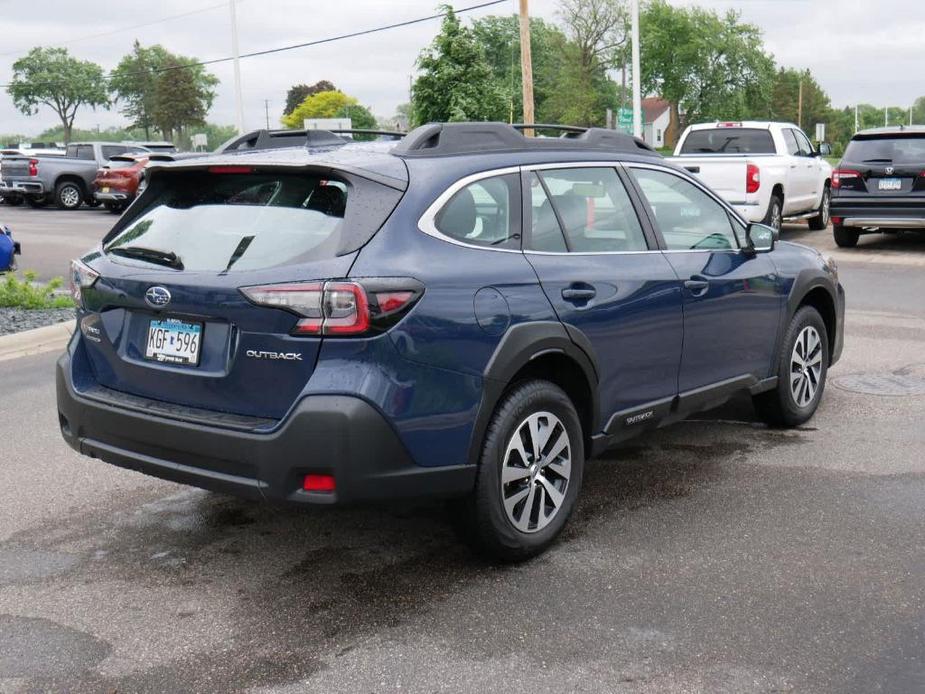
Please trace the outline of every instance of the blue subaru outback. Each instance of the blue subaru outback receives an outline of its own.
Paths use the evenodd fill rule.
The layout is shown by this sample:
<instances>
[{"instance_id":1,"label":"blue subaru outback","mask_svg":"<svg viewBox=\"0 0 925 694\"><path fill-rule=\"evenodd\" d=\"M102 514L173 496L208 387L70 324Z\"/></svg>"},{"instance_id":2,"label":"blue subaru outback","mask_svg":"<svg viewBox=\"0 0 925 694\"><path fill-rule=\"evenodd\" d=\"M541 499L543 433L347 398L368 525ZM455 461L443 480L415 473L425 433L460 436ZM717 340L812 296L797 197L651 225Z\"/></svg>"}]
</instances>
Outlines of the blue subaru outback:
<instances>
[{"instance_id":1,"label":"blue subaru outback","mask_svg":"<svg viewBox=\"0 0 925 694\"><path fill-rule=\"evenodd\" d=\"M56 369L60 428L68 444L84 455L167 479L256 499L321 505L430 495L458 499L471 535L483 550L503 559L524 559L547 548L565 524L578 499L585 460L614 443L721 403L740 391L750 393L761 416L774 425L795 426L812 417L843 343L844 294L834 265L809 248L777 241L773 229L744 223L721 198L632 137L594 128L572 137L528 138L503 123L423 125L397 143L346 144L322 137L305 148L253 152L190 160L152 167L147 189L92 252L73 263L72 281L80 325Z\"/></svg>"}]
</instances>

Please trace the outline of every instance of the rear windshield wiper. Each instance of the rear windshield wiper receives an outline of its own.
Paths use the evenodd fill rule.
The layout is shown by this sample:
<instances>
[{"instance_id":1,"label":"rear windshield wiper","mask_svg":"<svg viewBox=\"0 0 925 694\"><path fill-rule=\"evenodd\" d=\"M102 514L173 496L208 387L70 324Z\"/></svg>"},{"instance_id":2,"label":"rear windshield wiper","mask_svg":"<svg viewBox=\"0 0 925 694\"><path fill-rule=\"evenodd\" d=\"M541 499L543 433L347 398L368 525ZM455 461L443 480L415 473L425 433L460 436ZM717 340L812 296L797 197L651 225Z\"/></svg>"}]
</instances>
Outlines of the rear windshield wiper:
<instances>
[{"instance_id":1,"label":"rear windshield wiper","mask_svg":"<svg viewBox=\"0 0 925 694\"><path fill-rule=\"evenodd\" d=\"M172 252L166 252L138 246L128 246L124 247L111 247L105 250L112 254L141 260L155 264L162 265L179 270L183 270L184 266L179 256Z\"/></svg>"}]
</instances>

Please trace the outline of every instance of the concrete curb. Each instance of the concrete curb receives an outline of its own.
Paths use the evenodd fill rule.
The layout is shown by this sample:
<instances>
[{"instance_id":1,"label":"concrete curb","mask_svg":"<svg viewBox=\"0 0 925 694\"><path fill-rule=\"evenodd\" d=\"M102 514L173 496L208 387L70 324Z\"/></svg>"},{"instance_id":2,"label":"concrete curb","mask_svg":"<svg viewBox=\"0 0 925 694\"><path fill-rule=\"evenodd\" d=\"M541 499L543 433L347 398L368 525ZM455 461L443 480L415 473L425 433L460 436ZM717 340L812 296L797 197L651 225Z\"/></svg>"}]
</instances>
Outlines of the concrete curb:
<instances>
[{"instance_id":1,"label":"concrete curb","mask_svg":"<svg viewBox=\"0 0 925 694\"><path fill-rule=\"evenodd\" d=\"M75 321L64 322L0 337L0 362L51 351L63 351L75 329L76 325Z\"/></svg>"}]
</instances>

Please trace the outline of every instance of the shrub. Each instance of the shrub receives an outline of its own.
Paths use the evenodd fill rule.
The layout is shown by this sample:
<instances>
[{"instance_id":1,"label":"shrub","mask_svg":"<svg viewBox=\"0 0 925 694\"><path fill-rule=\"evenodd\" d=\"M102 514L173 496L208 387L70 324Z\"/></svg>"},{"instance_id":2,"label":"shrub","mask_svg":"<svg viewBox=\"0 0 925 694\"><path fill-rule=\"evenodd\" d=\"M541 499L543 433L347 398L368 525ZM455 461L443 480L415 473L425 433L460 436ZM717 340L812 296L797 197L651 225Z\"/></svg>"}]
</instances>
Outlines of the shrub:
<instances>
[{"instance_id":1,"label":"shrub","mask_svg":"<svg viewBox=\"0 0 925 694\"><path fill-rule=\"evenodd\" d=\"M26 271L21 281L15 274L10 273L0 281L0 307L30 309L73 308L74 303L70 296L65 296L54 293L62 286L63 281L60 277L56 278L45 284L39 284L35 282L36 276L34 272Z\"/></svg>"}]
</instances>

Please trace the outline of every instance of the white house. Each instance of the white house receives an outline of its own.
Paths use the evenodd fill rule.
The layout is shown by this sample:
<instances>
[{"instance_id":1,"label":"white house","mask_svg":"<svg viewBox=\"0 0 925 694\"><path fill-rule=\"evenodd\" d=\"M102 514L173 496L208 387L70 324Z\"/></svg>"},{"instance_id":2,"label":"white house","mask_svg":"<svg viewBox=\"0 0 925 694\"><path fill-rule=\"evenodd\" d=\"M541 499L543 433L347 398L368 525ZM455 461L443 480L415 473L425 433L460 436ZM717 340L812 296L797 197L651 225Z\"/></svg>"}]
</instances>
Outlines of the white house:
<instances>
[{"instance_id":1,"label":"white house","mask_svg":"<svg viewBox=\"0 0 925 694\"><path fill-rule=\"evenodd\" d=\"M664 147L671 116L671 106L670 102L659 97L650 97L642 100L643 119L644 123L643 130L643 138L646 143L656 148Z\"/></svg>"}]
</instances>

